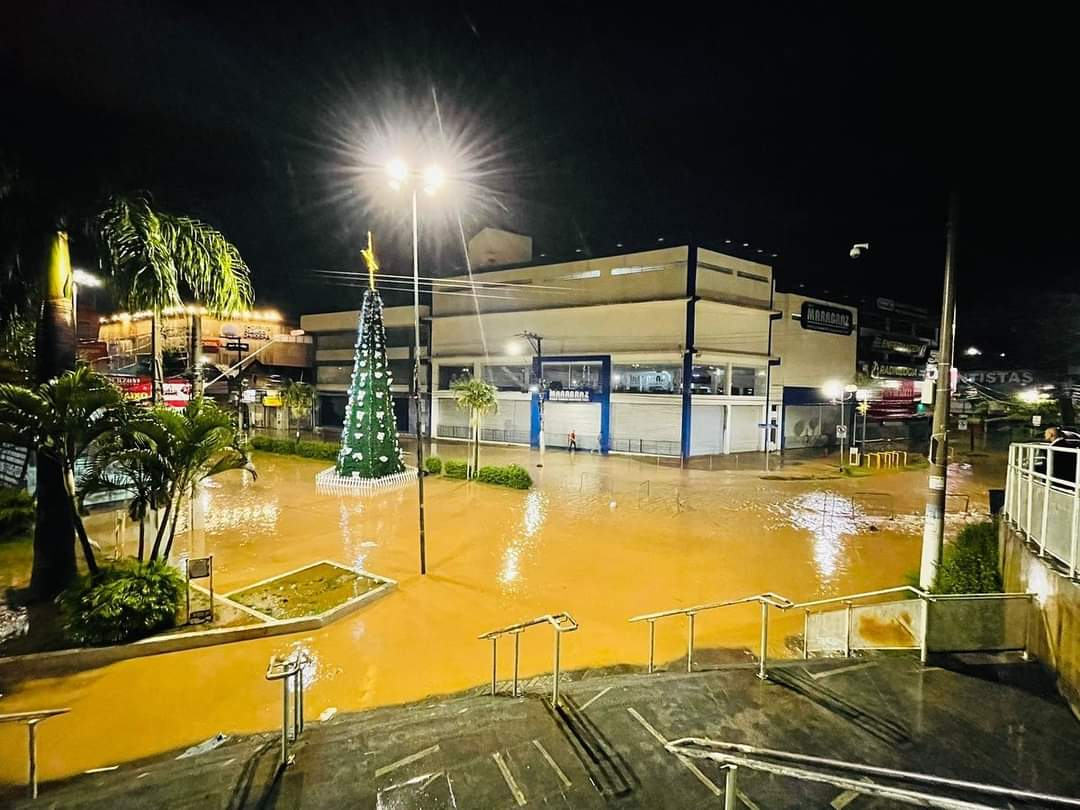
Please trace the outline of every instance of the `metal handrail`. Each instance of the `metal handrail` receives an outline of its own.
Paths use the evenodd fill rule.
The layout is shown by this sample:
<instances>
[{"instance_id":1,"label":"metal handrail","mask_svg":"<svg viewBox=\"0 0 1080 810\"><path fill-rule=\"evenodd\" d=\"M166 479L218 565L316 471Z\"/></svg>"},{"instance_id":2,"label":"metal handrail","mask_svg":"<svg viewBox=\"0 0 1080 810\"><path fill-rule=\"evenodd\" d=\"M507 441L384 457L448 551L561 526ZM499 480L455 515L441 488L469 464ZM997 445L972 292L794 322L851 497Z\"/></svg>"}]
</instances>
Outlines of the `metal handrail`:
<instances>
[{"instance_id":1,"label":"metal handrail","mask_svg":"<svg viewBox=\"0 0 1080 810\"><path fill-rule=\"evenodd\" d=\"M639 615L628 619L632 623L645 621L649 623L649 655L648 672L654 673L655 644L655 622L660 619L678 615L687 615L688 622L687 672L693 672L693 653L696 615L702 612L736 605L758 602L761 607L761 626L760 649L758 677L763 680L767 678L766 666L768 633L768 610L770 606L786 609L790 607L792 603L784 597L771 592L767 592L732 600L706 603L689 607Z\"/></svg>"},{"instance_id":2,"label":"metal handrail","mask_svg":"<svg viewBox=\"0 0 1080 810\"><path fill-rule=\"evenodd\" d=\"M686 737L666 743L667 750L677 756L714 760L726 768L725 810L733 810L738 767L829 785L867 795L891 799L912 805L950 810L995 810L987 805L870 781L870 776L892 780L1031 803L1037 802L1041 806L1080 808L1080 799L1017 789L1003 786L948 778L933 775L872 766L839 760L702 738ZM859 774L861 778L849 778L829 773L825 769ZM812 766L821 770L778 764L769 759Z\"/></svg>"},{"instance_id":3,"label":"metal handrail","mask_svg":"<svg viewBox=\"0 0 1080 810\"><path fill-rule=\"evenodd\" d=\"M1070 579L1080 579L1080 483L1075 479L1080 447L1067 447L1035 443L1015 443L1010 445L1006 479L1004 513L1010 522L1031 542L1037 543L1040 557L1052 556L1066 567ZM1060 515L1053 518L1055 523L1067 522L1068 547L1047 549L1050 517L1050 492L1062 493L1072 501L1071 514L1062 521ZM1055 476L1055 457L1064 457L1072 454L1073 478L1063 478ZM1036 486L1044 492L1041 515L1034 515L1033 503ZM1042 464L1042 469L1036 469L1036 463ZM1021 494L1026 488L1026 498Z\"/></svg>"},{"instance_id":4,"label":"metal handrail","mask_svg":"<svg viewBox=\"0 0 1080 810\"><path fill-rule=\"evenodd\" d=\"M914 586L905 585L895 587L796 603L779 594L768 592L740 598L638 615L628 619L631 623L645 621L649 622L649 650L648 673L655 672L655 621L685 614L688 619L687 672L692 672L696 613L737 605L757 602L761 605L758 677L763 680L767 679L768 607L775 607L781 610L801 609L805 610L803 641L803 659L809 658L809 625L812 608L841 604L846 607L844 656L850 655L852 609L857 601L896 594L907 593L924 602L1017 599L1033 599L1034 593L932 594ZM927 642L928 611L924 607L919 635L920 660L925 663L928 657Z\"/></svg>"},{"instance_id":5,"label":"metal handrail","mask_svg":"<svg viewBox=\"0 0 1080 810\"><path fill-rule=\"evenodd\" d=\"M554 635L552 707L558 707L561 655L561 634L578 630L579 625L569 613L562 612L555 614L546 614L531 620L511 625L482 634L477 639L492 641L492 665L491 696L496 695L497 649L498 638L507 635L514 635L514 659L513 696L518 697L520 637L522 633L530 627L547 624L553 628Z\"/></svg>"},{"instance_id":6,"label":"metal handrail","mask_svg":"<svg viewBox=\"0 0 1080 810\"><path fill-rule=\"evenodd\" d=\"M0 714L0 725L7 723L25 723L28 731L28 795L30 799L36 799L38 795L37 762L37 725L44 720L71 712L71 708L60 708L14 713Z\"/></svg>"},{"instance_id":7,"label":"metal handrail","mask_svg":"<svg viewBox=\"0 0 1080 810\"><path fill-rule=\"evenodd\" d=\"M311 658L304 651L297 651L289 658L271 657L265 676L268 681L282 680L282 722L280 756L280 767L287 767L293 760L289 753L289 729L290 723L289 698L290 680L292 684L292 741L295 743L303 732L304 724L303 690L304 670L311 662Z\"/></svg>"}]
</instances>

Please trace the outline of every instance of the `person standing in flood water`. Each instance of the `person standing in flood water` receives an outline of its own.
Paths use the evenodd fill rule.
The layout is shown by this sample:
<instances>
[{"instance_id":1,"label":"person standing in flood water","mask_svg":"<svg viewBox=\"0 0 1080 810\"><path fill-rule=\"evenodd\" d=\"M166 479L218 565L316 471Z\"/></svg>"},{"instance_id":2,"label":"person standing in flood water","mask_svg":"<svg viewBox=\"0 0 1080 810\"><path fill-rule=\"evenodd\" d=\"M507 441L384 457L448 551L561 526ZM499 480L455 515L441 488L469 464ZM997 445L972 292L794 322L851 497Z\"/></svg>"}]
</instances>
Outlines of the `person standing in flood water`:
<instances>
[{"instance_id":1,"label":"person standing in flood water","mask_svg":"<svg viewBox=\"0 0 1080 810\"><path fill-rule=\"evenodd\" d=\"M575 452L577 448L576 439L576 432L573 430L571 430L568 435L568 450L571 452Z\"/></svg>"}]
</instances>

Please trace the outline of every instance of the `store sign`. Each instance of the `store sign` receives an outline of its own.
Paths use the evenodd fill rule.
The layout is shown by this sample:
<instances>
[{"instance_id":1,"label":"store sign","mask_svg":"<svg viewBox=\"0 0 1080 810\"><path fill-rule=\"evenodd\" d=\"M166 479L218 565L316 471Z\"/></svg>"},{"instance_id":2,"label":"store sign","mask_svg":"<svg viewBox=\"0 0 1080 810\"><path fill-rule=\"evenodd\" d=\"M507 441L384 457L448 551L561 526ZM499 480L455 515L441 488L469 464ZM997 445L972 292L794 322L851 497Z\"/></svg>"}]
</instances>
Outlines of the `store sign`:
<instances>
[{"instance_id":1,"label":"store sign","mask_svg":"<svg viewBox=\"0 0 1080 810\"><path fill-rule=\"evenodd\" d=\"M875 337L872 345L874 349L884 351L910 355L921 358L925 355L927 348L927 343L904 341L876 336Z\"/></svg>"},{"instance_id":2,"label":"store sign","mask_svg":"<svg viewBox=\"0 0 1080 810\"><path fill-rule=\"evenodd\" d=\"M887 298L880 297L876 299L877 308L882 311L894 313L917 319L923 319L928 318L928 311L924 308L911 305L900 302Z\"/></svg>"},{"instance_id":3,"label":"store sign","mask_svg":"<svg viewBox=\"0 0 1080 810\"><path fill-rule=\"evenodd\" d=\"M801 325L805 329L843 335L850 335L853 330L853 316L851 310L806 301L802 303L801 314Z\"/></svg>"},{"instance_id":4,"label":"store sign","mask_svg":"<svg viewBox=\"0 0 1080 810\"><path fill-rule=\"evenodd\" d=\"M282 407L283 401L280 392L274 392L272 393L267 393L262 400L262 404L267 407Z\"/></svg>"},{"instance_id":5,"label":"store sign","mask_svg":"<svg viewBox=\"0 0 1080 810\"><path fill-rule=\"evenodd\" d=\"M1034 373L1029 370L1019 369L1015 370L987 371L976 371L964 372L965 377L975 384L994 387L1020 388L1032 385L1035 381Z\"/></svg>"},{"instance_id":6,"label":"store sign","mask_svg":"<svg viewBox=\"0 0 1080 810\"><path fill-rule=\"evenodd\" d=\"M151 379L147 376L119 375L107 375L109 380L120 389L125 398L134 401L146 401L152 399L152 386ZM164 403L172 408L184 408L189 403L191 386L189 381L175 378L163 381L162 388Z\"/></svg>"},{"instance_id":7,"label":"store sign","mask_svg":"<svg viewBox=\"0 0 1080 810\"><path fill-rule=\"evenodd\" d=\"M875 361L870 364L870 376L875 379L923 379L925 371L923 368L912 366L880 363Z\"/></svg>"},{"instance_id":8,"label":"store sign","mask_svg":"<svg viewBox=\"0 0 1080 810\"><path fill-rule=\"evenodd\" d=\"M577 402L591 402L592 391L581 389L550 389L545 392L546 398L550 401Z\"/></svg>"}]
</instances>

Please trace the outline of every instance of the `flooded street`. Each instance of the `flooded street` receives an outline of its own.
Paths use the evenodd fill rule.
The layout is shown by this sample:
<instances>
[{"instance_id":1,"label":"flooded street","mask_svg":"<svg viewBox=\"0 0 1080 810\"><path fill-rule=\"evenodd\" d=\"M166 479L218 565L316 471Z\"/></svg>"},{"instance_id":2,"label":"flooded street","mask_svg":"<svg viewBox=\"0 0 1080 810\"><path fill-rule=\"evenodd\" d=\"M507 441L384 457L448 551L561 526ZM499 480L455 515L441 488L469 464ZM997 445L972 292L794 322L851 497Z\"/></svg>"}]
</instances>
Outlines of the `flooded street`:
<instances>
[{"instance_id":1,"label":"flooded street","mask_svg":"<svg viewBox=\"0 0 1080 810\"><path fill-rule=\"evenodd\" d=\"M400 582L391 594L320 631L130 660L83 671L18 673L26 679L1 683L4 712L70 706L71 714L45 722L38 731L41 778L54 778L199 742L215 734L269 730L280 724L280 687L263 679L269 657L302 646L316 662L305 699L310 719L332 706L340 712L408 701L482 684L490 678L490 644L476 640L482 632L542 614L567 610L582 628L562 642L565 669L647 661L647 626L626 622L634 614L772 590L795 601L896 585L918 564L921 520L870 521L866 515L921 512L925 470L852 479L767 480L748 468L733 472L681 471L624 457L549 453L545 469L528 464L537 486L525 492L439 478L426 478L428 576L418 575L416 486L364 498L315 494L314 477L327 463L257 453L258 481L229 472L203 490L207 527L193 552L214 554L215 590L223 593L322 559L362 567ZM702 615L697 622L697 647L753 648L757 638L757 605ZM25 729L3 725L0 729L0 781L25 780ZM551 634L539 627L521 638L522 674L550 672ZM685 656L685 621L675 620L657 625L656 660L667 661ZM954 467L950 490L972 494L972 508L985 509L987 484ZM801 617L788 614L771 625L770 648L781 655L787 636L801 631ZM483 448L484 463L525 462L522 449ZM89 523L103 548L111 542L112 516L104 513ZM500 645L500 678L510 676L511 644ZM439 448L448 457L464 456L463 445ZM191 541L178 534L176 548L186 554Z\"/></svg>"}]
</instances>

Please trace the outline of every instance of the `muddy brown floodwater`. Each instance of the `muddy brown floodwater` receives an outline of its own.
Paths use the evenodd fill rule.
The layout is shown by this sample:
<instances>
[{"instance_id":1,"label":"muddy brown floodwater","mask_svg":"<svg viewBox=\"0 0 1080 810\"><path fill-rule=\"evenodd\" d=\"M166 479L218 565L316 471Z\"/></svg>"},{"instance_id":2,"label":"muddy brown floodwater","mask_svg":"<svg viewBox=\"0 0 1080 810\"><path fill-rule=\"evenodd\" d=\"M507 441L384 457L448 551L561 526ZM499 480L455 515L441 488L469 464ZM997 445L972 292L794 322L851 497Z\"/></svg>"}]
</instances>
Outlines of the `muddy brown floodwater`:
<instances>
[{"instance_id":1,"label":"muddy brown floodwater","mask_svg":"<svg viewBox=\"0 0 1080 810\"><path fill-rule=\"evenodd\" d=\"M215 734L266 731L280 724L280 689L263 678L269 657L303 647L315 662L304 699L311 718L330 706L345 711L403 702L483 684L490 676L490 646L476 637L487 630L549 612L569 611L581 629L563 640L564 668L647 661L647 627L626 622L631 615L770 590L798 600L898 585L917 564L921 520L880 521L874 531L863 515L873 511L910 514L921 510L925 471L853 479L768 481L749 469L734 472L678 471L627 458L551 452L542 471L520 449L484 448L485 462L526 462L537 483L525 492L438 478L427 478L427 577L419 576L415 486L366 498L315 494L314 477L326 462L257 454L257 482L229 473L202 489L206 531L176 540L181 552L214 553L215 590L224 593L322 559L340 562L398 580L396 592L317 632L147 657L44 676L29 665L3 684L2 712L70 706L71 714L47 721L39 728L40 774L44 780L126 761L198 742ZM757 607L749 606L705 614L697 620L697 647L753 648L757 638ZM25 780L25 730L0 725L0 781ZM543 630L522 637L522 674L550 672L551 639ZM677 619L657 626L657 661L685 655L685 622ZM800 617L782 616L771 626L770 652L782 654L786 636L801 630ZM985 504L985 484L957 469L950 488L972 492L974 503ZM111 542L113 517L105 513L90 520L92 532L105 547ZM465 455L459 445L440 448L448 457ZM509 675L509 655L500 661L500 678Z\"/></svg>"}]
</instances>

